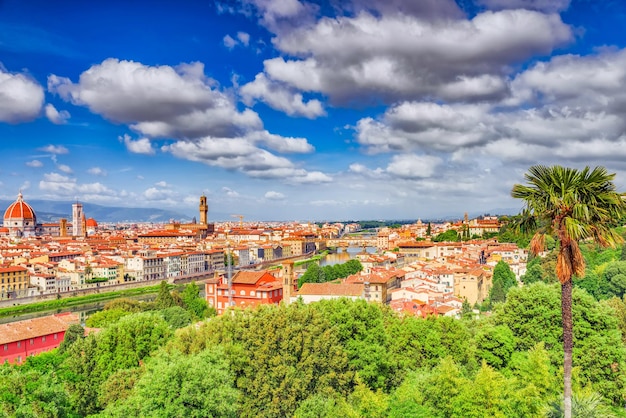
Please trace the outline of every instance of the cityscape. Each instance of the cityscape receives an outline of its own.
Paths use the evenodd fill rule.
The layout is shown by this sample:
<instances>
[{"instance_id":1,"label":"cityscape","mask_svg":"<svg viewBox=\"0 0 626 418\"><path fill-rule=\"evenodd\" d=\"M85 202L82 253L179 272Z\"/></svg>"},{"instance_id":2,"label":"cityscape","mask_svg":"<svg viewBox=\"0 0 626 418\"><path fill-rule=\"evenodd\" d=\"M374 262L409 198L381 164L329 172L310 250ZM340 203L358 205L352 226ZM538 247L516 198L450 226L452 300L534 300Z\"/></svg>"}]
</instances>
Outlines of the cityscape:
<instances>
[{"instance_id":1,"label":"cityscape","mask_svg":"<svg viewBox=\"0 0 626 418\"><path fill-rule=\"evenodd\" d=\"M626 13L626 2L615 0L351 0L80 1L4 0L0 2L0 314L0 417L182 417L307 418L626 417Z\"/></svg>"}]
</instances>

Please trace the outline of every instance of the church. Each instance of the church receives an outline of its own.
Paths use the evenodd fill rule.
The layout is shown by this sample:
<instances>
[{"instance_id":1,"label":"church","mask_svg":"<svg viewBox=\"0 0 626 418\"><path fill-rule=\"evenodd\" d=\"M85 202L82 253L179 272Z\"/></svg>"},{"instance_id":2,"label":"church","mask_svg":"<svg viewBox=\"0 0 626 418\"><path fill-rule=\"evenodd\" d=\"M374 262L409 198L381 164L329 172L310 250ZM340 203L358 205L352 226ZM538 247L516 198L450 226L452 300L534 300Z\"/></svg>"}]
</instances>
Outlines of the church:
<instances>
[{"instance_id":1,"label":"church","mask_svg":"<svg viewBox=\"0 0 626 418\"><path fill-rule=\"evenodd\" d=\"M22 194L20 190L16 201L11 204L5 211L3 219L3 226L0 230L0 235L7 235L14 238L25 238L45 235L49 235L55 237L83 237L94 234L97 229L97 223L93 218L86 219L84 213L82 204L77 202L72 205L72 223L68 224L67 219L62 218L58 223L42 224L37 222L37 217L35 212L31 205L24 201Z\"/></svg>"},{"instance_id":2,"label":"church","mask_svg":"<svg viewBox=\"0 0 626 418\"><path fill-rule=\"evenodd\" d=\"M23 196L20 190L16 201L11 204L5 211L3 221L4 232L9 234L12 237L32 237L41 234L41 225L37 223L37 218L34 209L27 203L23 200Z\"/></svg>"}]
</instances>

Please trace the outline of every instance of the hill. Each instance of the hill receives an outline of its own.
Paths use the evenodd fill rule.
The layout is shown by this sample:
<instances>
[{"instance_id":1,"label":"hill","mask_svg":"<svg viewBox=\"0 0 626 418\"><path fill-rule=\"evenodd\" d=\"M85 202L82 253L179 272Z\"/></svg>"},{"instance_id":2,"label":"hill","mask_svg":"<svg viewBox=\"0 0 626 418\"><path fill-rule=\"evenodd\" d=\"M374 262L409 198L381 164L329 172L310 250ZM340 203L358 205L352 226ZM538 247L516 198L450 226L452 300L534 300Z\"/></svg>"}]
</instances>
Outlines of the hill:
<instances>
[{"instance_id":1,"label":"hill","mask_svg":"<svg viewBox=\"0 0 626 418\"><path fill-rule=\"evenodd\" d=\"M184 214L179 212L155 208L117 207L106 206L90 203L84 203L82 201L84 212L87 218L93 218L100 222L166 222L171 219L175 219L183 222L191 220L195 215ZM39 222L57 222L61 218L72 219L72 207L73 201L62 201L40 200L34 199L26 201L32 206L36 213ZM0 200L0 208L6 208L14 201L4 200Z\"/></svg>"}]
</instances>

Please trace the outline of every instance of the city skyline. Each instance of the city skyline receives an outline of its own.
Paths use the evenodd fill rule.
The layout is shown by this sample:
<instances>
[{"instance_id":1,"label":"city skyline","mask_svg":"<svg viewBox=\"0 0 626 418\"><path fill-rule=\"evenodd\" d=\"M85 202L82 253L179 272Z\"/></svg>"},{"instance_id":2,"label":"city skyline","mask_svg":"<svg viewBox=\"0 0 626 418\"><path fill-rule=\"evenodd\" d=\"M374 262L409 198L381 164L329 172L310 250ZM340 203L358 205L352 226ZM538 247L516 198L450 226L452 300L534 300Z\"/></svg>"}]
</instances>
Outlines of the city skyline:
<instances>
[{"instance_id":1,"label":"city skyline","mask_svg":"<svg viewBox=\"0 0 626 418\"><path fill-rule=\"evenodd\" d=\"M519 207L509 196L512 185L524 181L523 175L532 164L603 165L617 174L615 183L621 191L625 187L626 125L626 42L620 31L626 24L626 4L618 1L556 0L425 0L418 2L395 0L366 0L310 2L295 0L246 0L215 2L56 2L6 0L0 3L0 134L4 159L0 173L0 199L13 200L21 189L26 199L76 200L108 206L157 207L195 215L200 194L207 196L211 212L243 215L249 220L415 219Z\"/></svg>"}]
</instances>

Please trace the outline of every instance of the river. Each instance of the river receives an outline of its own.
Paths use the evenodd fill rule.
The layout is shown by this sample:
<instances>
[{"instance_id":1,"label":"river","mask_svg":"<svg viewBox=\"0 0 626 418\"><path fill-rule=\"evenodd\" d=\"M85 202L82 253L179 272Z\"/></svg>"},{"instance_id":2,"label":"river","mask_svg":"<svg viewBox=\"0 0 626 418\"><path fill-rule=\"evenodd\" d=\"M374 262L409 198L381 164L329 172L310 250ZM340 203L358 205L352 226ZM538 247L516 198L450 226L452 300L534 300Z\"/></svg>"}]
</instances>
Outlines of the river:
<instances>
[{"instance_id":1,"label":"river","mask_svg":"<svg viewBox=\"0 0 626 418\"><path fill-rule=\"evenodd\" d=\"M57 313L70 312L78 314L82 325L84 325L86 318L92 314L103 309L106 304L117 299L111 299L103 301L95 302L90 302L83 304L69 307L37 312L18 314L11 316L0 318L0 324L41 317L55 314ZM146 294L134 296L127 296L126 298L141 301L153 301L157 295L155 292L150 294Z\"/></svg>"},{"instance_id":2,"label":"river","mask_svg":"<svg viewBox=\"0 0 626 418\"><path fill-rule=\"evenodd\" d=\"M364 249L361 247L348 247L347 249L343 248L338 248L336 253L332 253L325 256L320 262L320 266L334 265L344 263L352 259L356 258L357 254L362 253ZM365 251L370 254L374 254L377 250L376 247L366 247Z\"/></svg>"}]
</instances>

